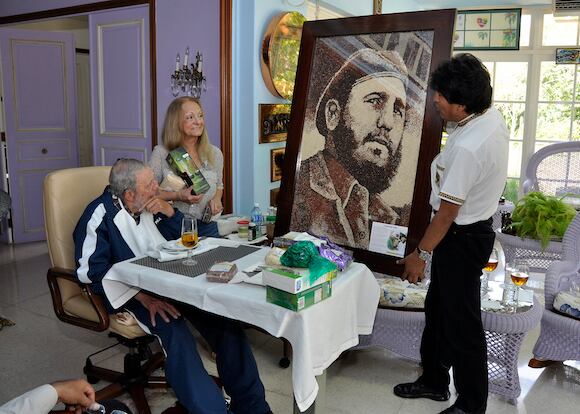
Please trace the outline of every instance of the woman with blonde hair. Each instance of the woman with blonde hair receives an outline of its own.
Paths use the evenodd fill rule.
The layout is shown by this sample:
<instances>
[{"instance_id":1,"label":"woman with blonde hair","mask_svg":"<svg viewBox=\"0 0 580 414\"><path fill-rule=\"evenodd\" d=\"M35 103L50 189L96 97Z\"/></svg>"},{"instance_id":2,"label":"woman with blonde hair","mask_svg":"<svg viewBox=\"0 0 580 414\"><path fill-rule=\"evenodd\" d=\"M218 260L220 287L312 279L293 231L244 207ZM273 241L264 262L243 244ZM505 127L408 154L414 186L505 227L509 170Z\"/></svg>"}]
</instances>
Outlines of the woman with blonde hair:
<instances>
[{"instance_id":1,"label":"woman with blonde hair","mask_svg":"<svg viewBox=\"0 0 580 414\"><path fill-rule=\"evenodd\" d=\"M151 157L150 164L160 185L160 197L168 201L174 201L174 206L182 212L194 216L198 221L198 231L200 236L219 236L217 224L214 220L207 223L201 221L206 211L205 221L207 221L207 206L212 216L221 212L223 208L221 199L223 192L223 154L219 149L210 143L205 125L203 109L198 99L185 96L174 99L167 109L162 135L163 143L154 148ZM174 173L166 160L169 152L181 146L188 153L196 167L200 170L210 187L207 192L197 195L192 193L192 188L188 187L177 190L172 189L171 183L181 179Z\"/></svg>"}]
</instances>

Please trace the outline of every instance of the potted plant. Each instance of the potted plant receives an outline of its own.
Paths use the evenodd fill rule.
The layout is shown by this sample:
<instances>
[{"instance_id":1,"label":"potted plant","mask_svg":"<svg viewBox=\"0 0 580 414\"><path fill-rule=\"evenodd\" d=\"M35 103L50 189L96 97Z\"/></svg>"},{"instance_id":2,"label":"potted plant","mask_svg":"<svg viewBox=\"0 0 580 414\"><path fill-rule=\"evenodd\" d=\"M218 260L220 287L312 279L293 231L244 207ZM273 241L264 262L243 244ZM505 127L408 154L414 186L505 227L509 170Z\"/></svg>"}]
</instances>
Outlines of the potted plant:
<instances>
[{"instance_id":1,"label":"potted plant","mask_svg":"<svg viewBox=\"0 0 580 414\"><path fill-rule=\"evenodd\" d=\"M546 248L552 240L561 240L568 226L577 212L572 207L564 203L561 198L543 194L539 192L530 192L517 202L515 207L511 215L511 220L506 220L502 227L502 233L515 235L523 239L527 238L538 240L543 252Z\"/></svg>"}]
</instances>

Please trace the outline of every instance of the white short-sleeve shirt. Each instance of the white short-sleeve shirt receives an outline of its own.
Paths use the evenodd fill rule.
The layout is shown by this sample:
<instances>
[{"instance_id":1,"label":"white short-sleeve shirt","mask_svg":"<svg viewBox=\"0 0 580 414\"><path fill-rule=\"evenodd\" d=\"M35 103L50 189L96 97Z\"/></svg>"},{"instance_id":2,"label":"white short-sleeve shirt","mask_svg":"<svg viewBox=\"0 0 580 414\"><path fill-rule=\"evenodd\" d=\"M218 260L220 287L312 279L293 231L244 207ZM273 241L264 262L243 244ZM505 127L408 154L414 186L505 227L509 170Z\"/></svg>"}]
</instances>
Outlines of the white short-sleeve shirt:
<instances>
[{"instance_id":1,"label":"white short-sleeve shirt","mask_svg":"<svg viewBox=\"0 0 580 414\"><path fill-rule=\"evenodd\" d=\"M450 134L443 150L433 161L431 165L431 190L430 203L434 210L438 210L442 200L462 206L454 222L460 225L470 224L490 218L496 211L499 199L504 189L507 176L509 134L504 119L497 109L491 107L482 114L471 119L462 126L457 126Z\"/></svg>"}]
</instances>

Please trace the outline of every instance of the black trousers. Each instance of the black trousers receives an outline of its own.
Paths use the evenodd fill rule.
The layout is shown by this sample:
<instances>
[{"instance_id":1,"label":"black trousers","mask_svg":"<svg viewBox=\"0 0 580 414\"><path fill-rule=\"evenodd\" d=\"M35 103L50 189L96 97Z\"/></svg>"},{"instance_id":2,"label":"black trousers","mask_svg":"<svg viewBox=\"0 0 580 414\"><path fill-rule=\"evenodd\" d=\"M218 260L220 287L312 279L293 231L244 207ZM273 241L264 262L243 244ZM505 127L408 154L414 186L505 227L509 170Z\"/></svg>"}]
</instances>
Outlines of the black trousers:
<instances>
[{"instance_id":1,"label":"black trousers","mask_svg":"<svg viewBox=\"0 0 580 414\"><path fill-rule=\"evenodd\" d=\"M465 226L453 224L433 253L431 272L431 281L425 302L426 324L421 343L421 355L423 371L420 381L432 387L443 390L448 388L450 382L449 369L453 367L454 383L458 393L457 406L467 412L476 411L486 407L488 390L487 351L485 336L481 320L480 301L480 276L492 250L495 236L490 219Z\"/></svg>"}]
</instances>

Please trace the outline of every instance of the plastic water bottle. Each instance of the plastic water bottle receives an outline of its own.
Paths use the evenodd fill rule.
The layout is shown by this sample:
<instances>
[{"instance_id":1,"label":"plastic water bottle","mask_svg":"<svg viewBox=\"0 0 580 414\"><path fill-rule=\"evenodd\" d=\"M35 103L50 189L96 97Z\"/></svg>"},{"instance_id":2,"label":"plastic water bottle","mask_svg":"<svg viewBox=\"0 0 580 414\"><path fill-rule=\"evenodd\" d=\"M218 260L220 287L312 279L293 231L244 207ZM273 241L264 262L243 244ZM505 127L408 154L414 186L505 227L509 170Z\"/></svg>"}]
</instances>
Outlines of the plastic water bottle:
<instances>
[{"instance_id":1,"label":"plastic water bottle","mask_svg":"<svg viewBox=\"0 0 580 414\"><path fill-rule=\"evenodd\" d=\"M261 210L259 206L259 203L255 203L253 208L250 213L251 221L252 222L256 224L256 228L257 232L257 237L260 237L262 234L262 228L263 218Z\"/></svg>"}]
</instances>

